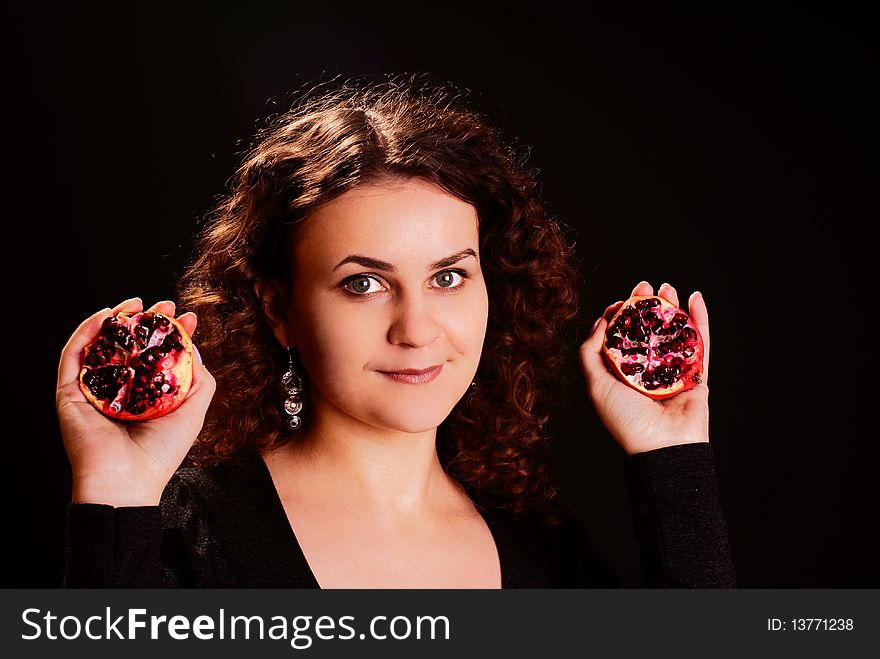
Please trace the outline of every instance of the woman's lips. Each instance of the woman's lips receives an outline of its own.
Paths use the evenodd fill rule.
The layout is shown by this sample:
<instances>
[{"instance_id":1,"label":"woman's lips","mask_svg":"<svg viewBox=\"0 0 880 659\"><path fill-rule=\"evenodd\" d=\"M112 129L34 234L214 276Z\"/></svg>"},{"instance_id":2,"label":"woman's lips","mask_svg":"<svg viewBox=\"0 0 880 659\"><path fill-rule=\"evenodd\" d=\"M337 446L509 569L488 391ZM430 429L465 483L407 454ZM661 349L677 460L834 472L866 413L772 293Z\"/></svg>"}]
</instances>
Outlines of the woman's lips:
<instances>
[{"instance_id":1,"label":"woman's lips","mask_svg":"<svg viewBox=\"0 0 880 659\"><path fill-rule=\"evenodd\" d=\"M443 365L441 364L420 370L414 369L408 369L392 372L378 371L394 381L409 384L425 384L435 379L442 371Z\"/></svg>"}]
</instances>

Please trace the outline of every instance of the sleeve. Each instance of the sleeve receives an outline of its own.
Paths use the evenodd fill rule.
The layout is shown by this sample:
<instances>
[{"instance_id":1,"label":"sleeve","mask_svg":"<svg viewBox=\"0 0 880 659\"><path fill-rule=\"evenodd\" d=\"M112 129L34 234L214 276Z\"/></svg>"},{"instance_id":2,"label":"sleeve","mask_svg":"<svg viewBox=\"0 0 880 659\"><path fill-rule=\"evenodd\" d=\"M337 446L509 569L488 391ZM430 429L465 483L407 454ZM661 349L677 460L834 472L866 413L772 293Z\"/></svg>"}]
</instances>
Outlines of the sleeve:
<instances>
[{"instance_id":1,"label":"sleeve","mask_svg":"<svg viewBox=\"0 0 880 659\"><path fill-rule=\"evenodd\" d=\"M624 465L636 539L640 544L644 586L650 588L736 588L736 574L730 551L726 520L720 504L713 452L709 443L670 446L624 457Z\"/></svg>"},{"instance_id":2,"label":"sleeve","mask_svg":"<svg viewBox=\"0 0 880 659\"><path fill-rule=\"evenodd\" d=\"M147 588L160 586L161 511L159 506L113 508L110 504L70 503L67 509L67 530L63 587L68 588Z\"/></svg>"},{"instance_id":3,"label":"sleeve","mask_svg":"<svg viewBox=\"0 0 880 659\"><path fill-rule=\"evenodd\" d=\"M206 533L195 499L176 474L163 493L161 504L157 506L129 507L115 507L103 504L75 503L68 504L63 588L174 588L210 585L210 565L205 565Z\"/></svg>"}]
</instances>

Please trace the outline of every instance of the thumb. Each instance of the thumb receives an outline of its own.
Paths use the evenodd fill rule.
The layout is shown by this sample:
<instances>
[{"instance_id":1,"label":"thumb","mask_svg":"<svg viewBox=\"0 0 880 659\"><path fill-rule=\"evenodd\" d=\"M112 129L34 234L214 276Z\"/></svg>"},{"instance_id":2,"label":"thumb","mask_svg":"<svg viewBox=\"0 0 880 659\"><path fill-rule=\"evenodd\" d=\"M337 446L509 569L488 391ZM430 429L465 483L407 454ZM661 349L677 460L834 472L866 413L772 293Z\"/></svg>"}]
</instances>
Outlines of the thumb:
<instances>
[{"instance_id":1,"label":"thumb","mask_svg":"<svg viewBox=\"0 0 880 659\"><path fill-rule=\"evenodd\" d=\"M216 381L201 361L201 357L197 355L192 364L192 385L183 404L179 408L157 421L173 420L185 425L194 439L200 430L216 389Z\"/></svg>"},{"instance_id":2,"label":"thumb","mask_svg":"<svg viewBox=\"0 0 880 659\"><path fill-rule=\"evenodd\" d=\"M187 396L187 402L194 402L201 411L203 417L206 412L215 392L216 386L216 381L204 365L196 347L194 346L197 359L193 363L193 381L192 386Z\"/></svg>"},{"instance_id":3,"label":"thumb","mask_svg":"<svg viewBox=\"0 0 880 659\"><path fill-rule=\"evenodd\" d=\"M600 317L594 325L589 336L581 345L579 349L579 356L582 369L588 388L594 391L598 387L608 383L609 379L613 380L613 376L609 372L602 353L602 348L607 322L604 318Z\"/></svg>"}]
</instances>

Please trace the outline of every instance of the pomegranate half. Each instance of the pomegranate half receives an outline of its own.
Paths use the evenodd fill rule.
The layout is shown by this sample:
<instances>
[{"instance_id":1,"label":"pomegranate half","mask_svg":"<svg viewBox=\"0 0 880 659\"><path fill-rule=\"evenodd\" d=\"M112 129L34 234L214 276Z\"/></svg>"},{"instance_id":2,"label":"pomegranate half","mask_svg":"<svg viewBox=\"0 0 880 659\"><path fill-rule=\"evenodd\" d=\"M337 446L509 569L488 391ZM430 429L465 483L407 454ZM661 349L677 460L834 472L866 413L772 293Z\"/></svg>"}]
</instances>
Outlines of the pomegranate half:
<instances>
[{"instance_id":1,"label":"pomegranate half","mask_svg":"<svg viewBox=\"0 0 880 659\"><path fill-rule=\"evenodd\" d=\"M610 321L604 337L603 353L612 371L621 381L643 394L655 400L665 399L695 387L701 382L703 371L703 340L691 318L681 309L660 296L634 296L626 300Z\"/></svg>"},{"instance_id":2,"label":"pomegranate half","mask_svg":"<svg viewBox=\"0 0 880 659\"><path fill-rule=\"evenodd\" d=\"M130 316L123 313L108 317L104 322L98 337L83 350L80 378L80 388L85 396L96 408L109 417L124 421L152 419L171 412L182 404L192 384L192 341L185 329L173 318L156 312L142 312Z\"/></svg>"}]
</instances>

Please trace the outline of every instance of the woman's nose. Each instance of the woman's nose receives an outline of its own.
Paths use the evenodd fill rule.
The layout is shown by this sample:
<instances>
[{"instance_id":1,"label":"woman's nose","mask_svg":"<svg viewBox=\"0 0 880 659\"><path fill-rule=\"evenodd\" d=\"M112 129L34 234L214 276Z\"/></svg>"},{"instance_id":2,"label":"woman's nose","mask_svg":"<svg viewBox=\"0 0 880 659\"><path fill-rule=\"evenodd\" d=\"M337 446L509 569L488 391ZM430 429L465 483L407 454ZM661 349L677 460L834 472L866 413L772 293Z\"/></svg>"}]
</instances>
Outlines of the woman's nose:
<instances>
[{"instance_id":1,"label":"woman's nose","mask_svg":"<svg viewBox=\"0 0 880 659\"><path fill-rule=\"evenodd\" d=\"M389 329L388 338L389 342L395 345L405 345L413 347L419 347L427 345L438 339L441 333L441 327L435 315L435 311L424 297L417 294L402 295L395 306L394 315Z\"/></svg>"}]
</instances>

